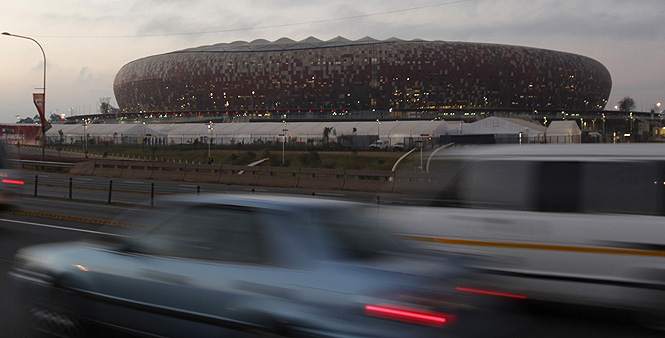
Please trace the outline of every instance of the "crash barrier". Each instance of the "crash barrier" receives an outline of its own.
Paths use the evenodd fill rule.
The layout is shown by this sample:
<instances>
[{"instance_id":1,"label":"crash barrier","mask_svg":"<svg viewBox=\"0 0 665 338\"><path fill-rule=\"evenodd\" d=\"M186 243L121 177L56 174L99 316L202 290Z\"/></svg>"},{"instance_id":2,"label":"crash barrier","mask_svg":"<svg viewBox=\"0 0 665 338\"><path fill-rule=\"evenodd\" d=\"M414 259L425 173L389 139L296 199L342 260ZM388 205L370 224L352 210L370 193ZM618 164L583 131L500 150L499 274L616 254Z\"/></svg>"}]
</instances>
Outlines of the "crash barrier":
<instances>
[{"instance_id":1,"label":"crash barrier","mask_svg":"<svg viewBox=\"0 0 665 338\"><path fill-rule=\"evenodd\" d=\"M93 160L85 162L76 163L71 170L70 174L117 178L191 182L273 187L368 192L401 193L408 193L428 191L434 187L441 186L436 182L443 182L443 177L437 174L380 170L365 170L310 168L297 168L202 164L190 164L141 161L103 160Z\"/></svg>"},{"instance_id":2,"label":"crash barrier","mask_svg":"<svg viewBox=\"0 0 665 338\"><path fill-rule=\"evenodd\" d=\"M23 169L44 170L58 172L70 172L73 168L73 163L61 162L38 161L32 160L18 160L10 159L9 161L12 163L13 167L19 167Z\"/></svg>"}]
</instances>

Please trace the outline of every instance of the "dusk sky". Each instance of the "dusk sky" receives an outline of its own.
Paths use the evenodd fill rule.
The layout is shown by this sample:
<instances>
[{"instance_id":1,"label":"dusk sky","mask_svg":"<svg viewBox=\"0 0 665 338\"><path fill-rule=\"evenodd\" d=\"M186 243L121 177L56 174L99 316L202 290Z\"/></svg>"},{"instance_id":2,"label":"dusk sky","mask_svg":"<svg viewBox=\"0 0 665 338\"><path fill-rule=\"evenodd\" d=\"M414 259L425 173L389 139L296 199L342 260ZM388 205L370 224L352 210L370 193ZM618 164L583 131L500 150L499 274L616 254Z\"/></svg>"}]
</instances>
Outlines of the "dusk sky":
<instances>
[{"instance_id":1,"label":"dusk sky","mask_svg":"<svg viewBox=\"0 0 665 338\"><path fill-rule=\"evenodd\" d=\"M601 62L611 73L613 86L607 109L612 109L625 95L634 98L638 111L650 111L657 102L665 102L665 0L477 0L455 1L417 0L408 1L380 0L351 1L319 0L298 1L238 0L61 0L46 1L30 0L15 1L1 0L4 4L0 13L0 31L32 37L43 46L47 59L46 113L74 115L96 113L100 98L111 97L110 104L117 107L113 92L113 79L122 66L138 58L204 45L261 39L273 41L285 37L298 41L312 36L324 41L339 36L354 40L367 36L377 39L389 38L476 42L518 45L556 50L588 56ZM0 43L0 123L16 122L16 116L32 117L38 113L30 97L35 88L41 88L43 80L43 58L38 46L32 41L1 35Z\"/></svg>"}]
</instances>

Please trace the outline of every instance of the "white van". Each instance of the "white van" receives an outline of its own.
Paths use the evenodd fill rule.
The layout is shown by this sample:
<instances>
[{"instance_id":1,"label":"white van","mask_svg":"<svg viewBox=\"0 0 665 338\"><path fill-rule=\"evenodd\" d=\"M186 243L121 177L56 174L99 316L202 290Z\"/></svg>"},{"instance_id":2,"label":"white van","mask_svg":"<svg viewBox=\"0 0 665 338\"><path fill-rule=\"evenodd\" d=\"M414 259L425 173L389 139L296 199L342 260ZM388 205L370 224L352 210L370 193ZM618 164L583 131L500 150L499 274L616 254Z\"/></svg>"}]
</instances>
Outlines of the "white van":
<instances>
[{"instance_id":1,"label":"white van","mask_svg":"<svg viewBox=\"0 0 665 338\"><path fill-rule=\"evenodd\" d=\"M655 314L665 328L665 262L665 144L580 144L574 145L532 145L467 147L448 150L430 162L429 171L443 173L447 180L440 188L430 207L389 208L382 214L402 224L396 231L429 249L477 255L486 258L485 271L502 279L504 287L532 299L623 308L640 311L650 318Z\"/></svg>"},{"instance_id":2,"label":"white van","mask_svg":"<svg viewBox=\"0 0 665 338\"><path fill-rule=\"evenodd\" d=\"M382 140L378 140L369 145L369 149L372 150L383 150L388 148L388 142Z\"/></svg>"}]
</instances>

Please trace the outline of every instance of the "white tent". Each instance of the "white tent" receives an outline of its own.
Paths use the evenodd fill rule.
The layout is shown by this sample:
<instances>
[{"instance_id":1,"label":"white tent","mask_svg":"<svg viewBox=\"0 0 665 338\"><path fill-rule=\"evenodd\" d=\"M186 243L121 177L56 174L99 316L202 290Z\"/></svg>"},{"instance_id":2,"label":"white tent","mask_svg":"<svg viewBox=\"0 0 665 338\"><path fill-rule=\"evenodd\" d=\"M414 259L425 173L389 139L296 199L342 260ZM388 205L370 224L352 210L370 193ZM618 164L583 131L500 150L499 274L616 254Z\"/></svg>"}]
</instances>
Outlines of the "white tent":
<instances>
[{"instance_id":1,"label":"white tent","mask_svg":"<svg viewBox=\"0 0 665 338\"><path fill-rule=\"evenodd\" d=\"M446 135L494 135L494 137L508 136L519 137L522 142L535 143L540 143L540 141L545 134L547 128L538 124L524 120L512 118L493 117L489 117L472 123L466 123L460 124L457 128L448 130Z\"/></svg>"},{"instance_id":2,"label":"white tent","mask_svg":"<svg viewBox=\"0 0 665 338\"><path fill-rule=\"evenodd\" d=\"M266 122L218 123L212 125L212 131L207 123L165 124L88 124L87 129L81 124L70 125L66 124L55 124L51 130L46 134L50 140L58 139L60 130L66 137L66 143L72 143L82 141L85 134L100 142L129 143L141 143L143 139L147 139L147 144L182 144L196 142L207 142L207 137L211 137L214 144L243 143L252 143L259 140L264 141L281 142L285 134L291 142L300 143L305 143L309 140L322 140L325 128L331 128L328 136L331 141L335 141L337 137L346 135L367 136L375 136L387 141L391 144L402 141L406 138L418 138L424 135L435 137L445 134L449 122L424 120L410 120L408 121L339 121L317 122L291 122L285 123L281 121Z\"/></svg>"},{"instance_id":3,"label":"white tent","mask_svg":"<svg viewBox=\"0 0 665 338\"><path fill-rule=\"evenodd\" d=\"M548 143L581 143L581 131L575 121L553 121L547 129L545 141Z\"/></svg>"}]
</instances>

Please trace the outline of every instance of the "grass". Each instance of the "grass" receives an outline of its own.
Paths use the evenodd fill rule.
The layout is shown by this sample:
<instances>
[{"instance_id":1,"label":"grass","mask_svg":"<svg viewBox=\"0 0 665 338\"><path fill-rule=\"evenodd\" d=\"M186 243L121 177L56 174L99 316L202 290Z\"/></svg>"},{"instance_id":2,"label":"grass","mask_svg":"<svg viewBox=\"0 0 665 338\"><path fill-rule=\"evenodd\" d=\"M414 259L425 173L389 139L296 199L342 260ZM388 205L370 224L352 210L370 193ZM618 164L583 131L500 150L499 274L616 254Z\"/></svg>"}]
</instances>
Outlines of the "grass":
<instances>
[{"instance_id":1,"label":"grass","mask_svg":"<svg viewBox=\"0 0 665 338\"><path fill-rule=\"evenodd\" d=\"M282 156L282 149L217 149L213 148L210 152L215 164L234 165L246 165L258 160L268 158L268 160L260 165L266 166L344 169L375 170L391 170L395 163L405 152L375 151L306 150L286 150ZM208 148L199 146L135 147L123 147L115 145L90 145L88 149L89 153L99 155L106 154L108 158L121 158L186 163L208 163ZM401 162L398 170L414 170L417 160L417 154L413 153ZM62 146L62 150L81 152L81 147Z\"/></svg>"}]
</instances>

